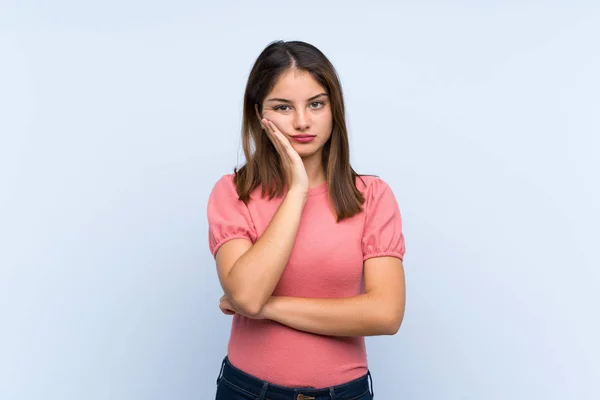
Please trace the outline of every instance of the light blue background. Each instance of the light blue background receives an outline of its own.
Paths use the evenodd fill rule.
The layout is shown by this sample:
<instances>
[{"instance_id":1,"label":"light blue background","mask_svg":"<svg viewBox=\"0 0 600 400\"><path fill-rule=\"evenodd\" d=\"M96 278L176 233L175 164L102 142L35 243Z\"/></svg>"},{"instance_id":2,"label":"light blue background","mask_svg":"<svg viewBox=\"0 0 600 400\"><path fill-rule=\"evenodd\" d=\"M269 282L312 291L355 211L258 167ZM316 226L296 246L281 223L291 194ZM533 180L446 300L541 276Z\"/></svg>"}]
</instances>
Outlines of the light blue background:
<instances>
[{"instance_id":1,"label":"light blue background","mask_svg":"<svg viewBox=\"0 0 600 400\"><path fill-rule=\"evenodd\" d=\"M221 292L207 244L206 201L214 182L242 160L239 138L243 90L249 69L264 46L276 39L309 41L325 52L339 71L346 97L353 164L360 172L378 174L393 187L402 211L406 238L407 312L398 335L366 339L377 399L492 399L600 399L599 258L600 28L599 2L535 1L491 3L464 1L378 2L281 2L103 1L0 1L0 400L54 400L211 399L221 360L225 353L231 320L217 309Z\"/></svg>"}]
</instances>

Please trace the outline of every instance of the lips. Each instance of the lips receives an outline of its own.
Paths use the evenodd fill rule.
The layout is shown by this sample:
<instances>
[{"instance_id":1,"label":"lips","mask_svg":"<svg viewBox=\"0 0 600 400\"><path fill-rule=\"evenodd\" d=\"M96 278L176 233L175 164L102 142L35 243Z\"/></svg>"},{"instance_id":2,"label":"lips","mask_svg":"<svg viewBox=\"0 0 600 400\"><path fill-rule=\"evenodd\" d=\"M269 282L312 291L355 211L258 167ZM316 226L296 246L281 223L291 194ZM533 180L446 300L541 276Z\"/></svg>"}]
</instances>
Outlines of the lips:
<instances>
[{"instance_id":1,"label":"lips","mask_svg":"<svg viewBox=\"0 0 600 400\"><path fill-rule=\"evenodd\" d=\"M294 135L296 136L291 136L292 139L297 142L302 143L307 143L312 141L317 136L315 135Z\"/></svg>"}]
</instances>

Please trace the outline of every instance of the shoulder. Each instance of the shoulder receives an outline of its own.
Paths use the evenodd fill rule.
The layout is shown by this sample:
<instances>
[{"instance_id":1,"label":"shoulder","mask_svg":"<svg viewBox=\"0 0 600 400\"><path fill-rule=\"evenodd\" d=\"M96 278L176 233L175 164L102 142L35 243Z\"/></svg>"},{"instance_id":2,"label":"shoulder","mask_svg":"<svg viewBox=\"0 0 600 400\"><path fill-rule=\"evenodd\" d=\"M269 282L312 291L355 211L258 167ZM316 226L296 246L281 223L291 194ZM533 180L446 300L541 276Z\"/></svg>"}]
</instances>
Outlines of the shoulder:
<instances>
[{"instance_id":1,"label":"shoulder","mask_svg":"<svg viewBox=\"0 0 600 400\"><path fill-rule=\"evenodd\" d=\"M229 173L221 176L215 183L212 190L214 191L225 190L229 191L234 190L234 192L236 187L235 182L235 174L233 173Z\"/></svg>"},{"instance_id":2,"label":"shoulder","mask_svg":"<svg viewBox=\"0 0 600 400\"><path fill-rule=\"evenodd\" d=\"M235 180L234 182L235 174L233 173L229 173L223 175L218 179L214 185L213 189L219 187L235 187Z\"/></svg>"},{"instance_id":3,"label":"shoulder","mask_svg":"<svg viewBox=\"0 0 600 400\"><path fill-rule=\"evenodd\" d=\"M210 193L210 201L217 201L224 200L228 198L238 198L236 187L234 179L235 174L232 173L221 176L214 184Z\"/></svg>"},{"instance_id":4,"label":"shoulder","mask_svg":"<svg viewBox=\"0 0 600 400\"><path fill-rule=\"evenodd\" d=\"M356 187L363 195L370 194L375 194L383 192L391 189L386 181L380 177L375 175L358 175L355 180Z\"/></svg>"},{"instance_id":5,"label":"shoulder","mask_svg":"<svg viewBox=\"0 0 600 400\"><path fill-rule=\"evenodd\" d=\"M365 202L363 207L367 212L367 214L376 215L384 213L394 213L399 212L399 208L397 199L390 185L385 180L380 177L371 175L363 175L356 178L356 186L363 195Z\"/></svg>"}]
</instances>

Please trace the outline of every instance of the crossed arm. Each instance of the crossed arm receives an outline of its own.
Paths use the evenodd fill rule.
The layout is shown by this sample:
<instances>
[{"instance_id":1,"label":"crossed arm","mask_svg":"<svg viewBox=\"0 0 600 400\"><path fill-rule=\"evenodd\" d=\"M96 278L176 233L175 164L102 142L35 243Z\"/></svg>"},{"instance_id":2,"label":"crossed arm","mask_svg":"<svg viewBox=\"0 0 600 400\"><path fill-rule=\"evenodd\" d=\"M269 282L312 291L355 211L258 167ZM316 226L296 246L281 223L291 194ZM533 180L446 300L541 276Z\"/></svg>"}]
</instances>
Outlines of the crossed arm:
<instances>
[{"instance_id":1,"label":"crossed arm","mask_svg":"<svg viewBox=\"0 0 600 400\"><path fill-rule=\"evenodd\" d=\"M253 245L247 238L234 238L222 244L216 254L217 269L220 282L225 294L221 300L220 309L227 314L238 313L251 318L270 319L296 329L317 334L340 336L356 336L391 335L397 332L403 319L405 306L405 281L402 261L396 257L376 257L367 259L364 264L365 293L353 297L328 299L271 296L280 279L292 249L306 198L304 193L290 190L275 214L266 230Z\"/></svg>"},{"instance_id":2,"label":"crossed arm","mask_svg":"<svg viewBox=\"0 0 600 400\"><path fill-rule=\"evenodd\" d=\"M317 334L337 336L359 336L392 335L398 331L404 316L405 302L405 288L403 266L400 259L392 257L380 257L369 259L365 263L365 293L353 297L334 299L302 298L294 297L271 297L264 307L262 313L264 318L273 320L295 329Z\"/></svg>"},{"instance_id":3,"label":"crossed arm","mask_svg":"<svg viewBox=\"0 0 600 400\"><path fill-rule=\"evenodd\" d=\"M251 318L272 320L295 329L317 334L336 336L359 336L392 335L398 331L403 319L405 307L405 279L402 261L395 257L374 257L366 260L364 266L365 294L344 298L308 298L277 296L270 296L259 310L253 313L237 305L226 295L222 299L220 307L222 311L228 313L239 313Z\"/></svg>"}]
</instances>

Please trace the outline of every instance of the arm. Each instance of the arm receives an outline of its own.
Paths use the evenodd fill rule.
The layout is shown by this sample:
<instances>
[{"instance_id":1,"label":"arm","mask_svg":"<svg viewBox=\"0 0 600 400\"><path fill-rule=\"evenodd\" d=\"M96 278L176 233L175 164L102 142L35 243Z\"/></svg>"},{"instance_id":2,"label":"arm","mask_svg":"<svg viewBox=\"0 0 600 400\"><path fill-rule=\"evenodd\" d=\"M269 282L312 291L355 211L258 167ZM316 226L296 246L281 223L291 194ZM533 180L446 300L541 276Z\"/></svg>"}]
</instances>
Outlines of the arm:
<instances>
[{"instance_id":1,"label":"arm","mask_svg":"<svg viewBox=\"0 0 600 400\"><path fill-rule=\"evenodd\" d=\"M253 316L257 315L271 296L289 259L299 225L301 215L306 199L306 194L301 190L295 190L291 188L265 231L253 245L246 239L234 239L223 244L217 252L216 257L218 276L224 291L236 308L246 315Z\"/></svg>"},{"instance_id":2,"label":"arm","mask_svg":"<svg viewBox=\"0 0 600 400\"><path fill-rule=\"evenodd\" d=\"M232 240L222 246L215 255L219 279L226 294L237 309L249 316L257 316L272 294L288 261L294 243L303 209L307 199L309 180L302 159L287 139L270 120L262 118L255 104L257 116L261 121L262 128L273 144L279 156L289 188L285 198L264 233L253 244L247 239Z\"/></svg>"},{"instance_id":3,"label":"arm","mask_svg":"<svg viewBox=\"0 0 600 400\"><path fill-rule=\"evenodd\" d=\"M404 316L405 304L405 281L402 261L398 258L392 257L377 257L366 260L364 268L365 280L365 293L354 297L330 299L283 297L272 297L265 306L262 313L262 317L276 321L292 328L316 334L338 336L359 336L392 335L398 331Z\"/></svg>"}]
</instances>

